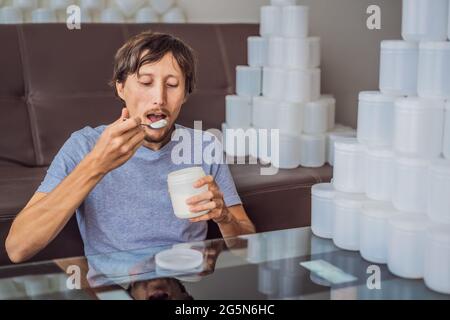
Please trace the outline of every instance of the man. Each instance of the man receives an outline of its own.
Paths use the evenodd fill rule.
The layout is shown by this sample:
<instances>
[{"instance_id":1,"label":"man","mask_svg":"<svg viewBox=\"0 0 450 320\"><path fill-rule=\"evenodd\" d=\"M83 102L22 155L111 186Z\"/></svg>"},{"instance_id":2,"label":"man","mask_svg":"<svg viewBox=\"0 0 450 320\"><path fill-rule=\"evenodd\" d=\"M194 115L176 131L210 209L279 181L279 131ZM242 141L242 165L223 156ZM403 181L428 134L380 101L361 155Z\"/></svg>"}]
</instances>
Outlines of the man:
<instances>
[{"instance_id":1,"label":"man","mask_svg":"<svg viewBox=\"0 0 450 320\"><path fill-rule=\"evenodd\" d=\"M196 182L195 187L208 186L208 191L189 199L191 213L210 210L208 214L189 220L177 219L173 212L167 188L167 173L195 165L193 164L174 164L170 156L176 143L170 139L175 129L188 130L193 137L194 130L174 125L180 110L194 89L196 80L195 72L196 66L192 49L175 37L159 33L145 32L133 37L119 49L115 57L114 75L112 80L117 96L125 103L120 117L112 124L95 128L87 127L72 134L55 157L41 185L25 207L18 215L12 225L5 244L10 259L15 263L27 260L48 245L64 227L75 211L87 255L205 239L207 230L206 221L212 219L217 223L224 237L254 232L254 227L243 208L228 168L225 164L201 164L207 176ZM159 130L145 126L165 118L168 124Z\"/></svg>"}]
</instances>

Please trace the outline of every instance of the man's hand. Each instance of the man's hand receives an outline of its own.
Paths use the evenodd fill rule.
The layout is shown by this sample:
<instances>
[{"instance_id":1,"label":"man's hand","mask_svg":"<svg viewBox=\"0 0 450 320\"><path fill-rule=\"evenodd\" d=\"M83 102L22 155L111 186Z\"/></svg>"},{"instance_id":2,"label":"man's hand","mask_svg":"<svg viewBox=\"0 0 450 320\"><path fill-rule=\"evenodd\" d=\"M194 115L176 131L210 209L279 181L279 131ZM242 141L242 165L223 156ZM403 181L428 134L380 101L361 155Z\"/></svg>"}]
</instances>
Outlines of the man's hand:
<instances>
[{"instance_id":1,"label":"man's hand","mask_svg":"<svg viewBox=\"0 0 450 320\"><path fill-rule=\"evenodd\" d=\"M96 168L101 174L105 174L122 165L132 157L136 151L143 143L145 135L145 131L141 125L141 121L139 117L129 118L129 114L127 109L123 108L120 118L106 128L100 137L95 146L89 155L95 164Z\"/></svg>"},{"instance_id":2,"label":"man's hand","mask_svg":"<svg viewBox=\"0 0 450 320\"><path fill-rule=\"evenodd\" d=\"M223 195L218 186L215 182L213 177L209 175L202 178L197 181L194 185L195 188L200 188L205 185L209 186L208 187L208 191L205 192L187 199L187 203L192 213L197 213L206 210L210 210L209 213L195 218L190 219L191 222L195 222L204 221L212 219L217 223L220 223L228 221L231 219L231 214L228 210L224 202Z\"/></svg>"}]
</instances>

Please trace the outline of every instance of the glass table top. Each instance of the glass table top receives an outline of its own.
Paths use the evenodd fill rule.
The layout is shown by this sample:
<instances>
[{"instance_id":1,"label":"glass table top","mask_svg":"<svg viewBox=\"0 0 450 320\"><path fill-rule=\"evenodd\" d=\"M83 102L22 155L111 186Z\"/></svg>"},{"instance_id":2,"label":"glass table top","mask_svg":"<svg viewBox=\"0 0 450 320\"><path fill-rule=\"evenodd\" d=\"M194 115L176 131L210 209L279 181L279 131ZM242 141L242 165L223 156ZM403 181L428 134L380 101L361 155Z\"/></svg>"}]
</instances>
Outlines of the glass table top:
<instances>
[{"instance_id":1,"label":"glass table top","mask_svg":"<svg viewBox=\"0 0 450 320\"><path fill-rule=\"evenodd\" d=\"M305 227L236 237L232 238L145 248L129 251L114 252L106 254L61 259L0 267L0 299L145 299L198 299L219 300L277 299L450 299L450 295L443 295L428 289L422 280L412 280L399 278L390 273L386 265L377 265L364 260L359 253L339 249L329 240L313 236L310 227ZM202 253L203 263L195 269L174 271L160 268L155 261L155 254L175 247L193 249Z\"/></svg>"}]
</instances>

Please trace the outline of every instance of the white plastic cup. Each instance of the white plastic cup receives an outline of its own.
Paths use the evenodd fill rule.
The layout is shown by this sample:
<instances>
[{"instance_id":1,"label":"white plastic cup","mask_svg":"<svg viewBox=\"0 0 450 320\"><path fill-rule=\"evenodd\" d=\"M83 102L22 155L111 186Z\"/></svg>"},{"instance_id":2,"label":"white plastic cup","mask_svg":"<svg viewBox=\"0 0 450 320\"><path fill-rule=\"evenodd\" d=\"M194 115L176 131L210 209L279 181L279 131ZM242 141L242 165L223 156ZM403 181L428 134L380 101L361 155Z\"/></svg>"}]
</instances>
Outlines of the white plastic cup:
<instances>
[{"instance_id":1,"label":"white plastic cup","mask_svg":"<svg viewBox=\"0 0 450 320\"><path fill-rule=\"evenodd\" d=\"M356 138L352 139L338 140L335 143L334 163L333 174L333 183L336 190L351 193L365 193L365 147L361 144L357 142Z\"/></svg>"},{"instance_id":2,"label":"white plastic cup","mask_svg":"<svg viewBox=\"0 0 450 320\"><path fill-rule=\"evenodd\" d=\"M271 5L276 6L280 6L295 5L297 2L297 0L271 0L270 3Z\"/></svg>"},{"instance_id":3,"label":"white plastic cup","mask_svg":"<svg viewBox=\"0 0 450 320\"><path fill-rule=\"evenodd\" d=\"M428 193L427 210L427 214L430 220L437 223L448 224L450 225L450 160L440 159L432 162L429 168L429 186L427 189Z\"/></svg>"},{"instance_id":4,"label":"white plastic cup","mask_svg":"<svg viewBox=\"0 0 450 320\"><path fill-rule=\"evenodd\" d=\"M381 42L380 67L379 83L380 91L385 94L392 95L416 95L417 93L418 56L418 45L416 42L412 42L397 40L386 40Z\"/></svg>"},{"instance_id":5,"label":"white plastic cup","mask_svg":"<svg viewBox=\"0 0 450 320\"><path fill-rule=\"evenodd\" d=\"M336 191L331 183L320 183L312 186L311 191L312 196L311 203L311 227L313 234L319 237L329 239L333 238L334 205L334 199Z\"/></svg>"},{"instance_id":6,"label":"white plastic cup","mask_svg":"<svg viewBox=\"0 0 450 320\"><path fill-rule=\"evenodd\" d=\"M429 98L446 99L450 98L450 42L421 42L419 46L418 84L418 94L420 97Z\"/></svg>"},{"instance_id":7,"label":"white plastic cup","mask_svg":"<svg viewBox=\"0 0 450 320\"><path fill-rule=\"evenodd\" d=\"M297 168L300 164L300 142L298 136L289 135L285 135L279 134L279 157L271 157L273 166L277 168L284 169L290 169ZM276 142L271 141L272 144Z\"/></svg>"},{"instance_id":8,"label":"white plastic cup","mask_svg":"<svg viewBox=\"0 0 450 320\"><path fill-rule=\"evenodd\" d=\"M107 8L103 10L102 11L100 17L100 22L103 23L124 23L125 19L122 13L118 10L114 8Z\"/></svg>"},{"instance_id":9,"label":"white plastic cup","mask_svg":"<svg viewBox=\"0 0 450 320\"><path fill-rule=\"evenodd\" d=\"M329 122L329 117L331 117L330 113L331 109L330 105L333 101L327 97L320 97L318 100L309 102L305 104L304 111L304 116L303 129L304 133L309 134L320 134L328 132Z\"/></svg>"},{"instance_id":10,"label":"white plastic cup","mask_svg":"<svg viewBox=\"0 0 450 320\"><path fill-rule=\"evenodd\" d=\"M251 128L245 129L236 129L230 128L226 123L222 123L222 144L225 152L228 156L242 158L245 160L244 158L250 155L251 153L257 145L258 141L256 131ZM244 134L251 132L248 136ZM238 137L241 133L243 137ZM255 154L258 153L256 149ZM238 159L239 162L242 159Z\"/></svg>"},{"instance_id":11,"label":"white plastic cup","mask_svg":"<svg viewBox=\"0 0 450 320\"><path fill-rule=\"evenodd\" d=\"M247 50L248 55L247 59L248 61L248 65L254 67L262 67L267 65L267 51L268 49L267 38L256 36L251 36L247 38L248 52Z\"/></svg>"},{"instance_id":12,"label":"white plastic cup","mask_svg":"<svg viewBox=\"0 0 450 320\"><path fill-rule=\"evenodd\" d=\"M427 208L427 180L429 163L430 162L422 159L408 158L399 158L401 157L395 159L394 168L394 180L392 200L394 206L397 210L410 213L421 214L425 213Z\"/></svg>"},{"instance_id":13,"label":"white plastic cup","mask_svg":"<svg viewBox=\"0 0 450 320\"><path fill-rule=\"evenodd\" d=\"M448 101L446 102L445 113L445 122L443 150L443 154L445 158L450 160L450 102Z\"/></svg>"},{"instance_id":14,"label":"white plastic cup","mask_svg":"<svg viewBox=\"0 0 450 320\"><path fill-rule=\"evenodd\" d=\"M450 225L433 225L426 232L424 279L426 286L435 291L445 294L450 294Z\"/></svg>"},{"instance_id":15,"label":"white plastic cup","mask_svg":"<svg viewBox=\"0 0 450 320\"><path fill-rule=\"evenodd\" d=\"M179 7L174 6L176 7L173 7L165 13L162 17L162 22L167 23L186 23L187 19L183 10Z\"/></svg>"},{"instance_id":16,"label":"white plastic cup","mask_svg":"<svg viewBox=\"0 0 450 320\"><path fill-rule=\"evenodd\" d=\"M306 38L308 35L309 29L309 8L306 6L284 6L282 9L282 33L283 37L290 38Z\"/></svg>"},{"instance_id":17,"label":"white plastic cup","mask_svg":"<svg viewBox=\"0 0 450 320\"><path fill-rule=\"evenodd\" d=\"M415 98L402 98L395 101L394 132L394 141L393 143L394 151L400 155L409 157L434 158L439 157L442 151L442 147L444 120L444 100Z\"/></svg>"},{"instance_id":18,"label":"white plastic cup","mask_svg":"<svg viewBox=\"0 0 450 320\"><path fill-rule=\"evenodd\" d=\"M32 22L35 23L56 23L57 21L57 16L54 10L47 8L39 8L32 11Z\"/></svg>"},{"instance_id":19,"label":"white plastic cup","mask_svg":"<svg viewBox=\"0 0 450 320\"><path fill-rule=\"evenodd\" d=\"M283 68L263 67L263 79L262 90L263 96L276 100L283 100L286 95L285 81L285 77L286 73ZM293 102L300 102L298 101L290 101Z\"/></svg>"},{"instance_id":20,"label":"white plastic cup","mask_svg":"<svg viewBox=\"0 0 450 320\"><path fill-rule=\"evenodd\" d=\"M389 202L371 202L363 207L360 223L360 248L361 256L366 260L370 262L382 264L387 263L387 257L388 245L387 241L388 227L388 219L399 213L397 212Z\"/></svg>"},{"instance_id":21,"label":"white plastic cup","mask_svg":"<svg viewBox=\"0 0 450 320\"><path fill-rule=\"evenodd\" d=\"M387 147L392 146L394 129L394 102L399 97L385 95L378 91L364 91L359 93L358 118L357 135L358 141L372 147Z\"/></svg>"},{"instance_id":22,"label":"white plastic cup","mask_svg":"<svg viewBox=\"0 0 450 320\"><path fill-rule=\"evenodd\" d=\"M422 278L424 274L425 250L425 244L426 230L429 224L426 216L422 215L399 214L389 219L388 226L388 257L387 262L389 270L395 275L403 278L418 279Z\"/></svg>"},{"instance_id":23,"label":"white plastic cup","mask_svg":"<svg viewBox=\"0 0 450 320\"><path fill-rule=\"evenodd\" d=\"M261 94L262 71L260 67L240 66L236 66L236 91L239 96L249 96L249 97L262 95Z\"/></svg>"},{"instance_id":24,"label":"white plastic cup","mask_svg":"<svg viewBox=\"0 0 450 320\"><path fill-rule=\"evenodd\" d=\"M191 197L208 191L208 187L206 185L199 188L194 188L193 185L197 180L205 176L205 173L202 167L190 167L169 173L167 179L169 192L174 212L177 217L181 219L187 219L197 217L205 214L210 211L208 209L198 213L191 213L189 210L189 205L186 204L186 200Z\"/></svg>"},{"instance_id":25,"label":"white plastic cup","mask_svg":"<svg viewBox=\"0 0 450 320\"><path fill-rule=\"evenodd\" d=\"M273 127L280 130L280 134L287 135L292 135L298 137L301 135L303 128L303 118L304 108L303 104L299 103L288 102L284 101L279 103L277 108L274 113L269 115L272 119L272 121L276 121L276 125L277 126Z\"/></svg>"},{"instance_id":26,"label":"white plastic cup","mask_svg":"<svg viewBox=\"0 0 450 320\"><path fill-rule=\"evenodd\" d=\"M402 11L402 36L404 40L415 41L443 41L447 39L448 17L448 0L403 0Z\"/></svg>"},{"instance_id":27,"label":"white plastic cup","mask_svg":"<svg viewBox=\"0 0 450 320\"><path fill-rule=\"evenodd\" d=\"M271 129L276 127L276 123L273 118L273 114L277 111L277 107L279 102L263 96L253 97L252 119L252 123L253 127L263 129Z\"/></svg>"},{"instance_id":28,"label":"white plastic cup","mask_svg":"<svg viewBox=\"0 0 450 320\"><path fill-rule=\"evenodd\" d=\"M157 12L151 7L144 7L146 8L142 8L136 13L135 20L136 23L158 23L159 21L159 16Z\"/></svg>"},{"instance_id":29,"label":"white plastic cup","mask_svg":"<svg viewBox=\"0 0 450 320\"><path fill-rule=\"evenodd\" d=\"M327 151L326 158L329 165L334 166L334 164L335 142L342 139L354 139L356 136L356 131L354 130L347 130L341 131L334 129L335 130L329 132L326 134L327 138Z\"/></svg>"},{"instance_id":30,"label":"white plastic cup","mask_svg":"<svg viewBox=\"0 0 450 320\"><path fill-rule=\"evenodd\" d=\"M18 24L23 23L23 16L21 10L18 8L10 6L6 6L2 8L0 8L0 23L3 24Z\"/></svg>"},{"instance_id":31,"label":"white plastic cup","mask_svg":"<svg viewBox=\"0 0 450 320\"><path fill-rule=\"evenodd\" d=\"M167 12L175 3L175 0L150 0L151 7L155 10L157 14L163 14Z\"/></svg>"},{"instance_id":32,"label":"white plastic cup","mask_svg":"<svg viewBox=\"0 0 450 320\"><path fill-rule=\"evenodd\" d=\"M310 135L302 134L300 137L300 144L301 148L300 157L300 165L303 167L316 168L321 167L325 164L326 160L326 136L323 134L318 134Z\"/></svg>"},{"instance_id":33,"label":"white plastic cup","mask_svg":"<svg viewBox=\"0 0 450 320\"><path fill-rule=\"evenodd\" d=\"M392 196L392 188L394 181L394 154L390 149L384 148L370 148L366 150L366 171L365 192L368 198L380 201L390 201Z\"/></svg>"},{"instance_id":34,"label":"white plastic cup","mask_svg":"<svg viewBox=\"0 0 450 320\"><path fill-rule=\"evenodd\" d=\"M312 69L290 69L286 71L286 80L284 96L285 96L285 100L292 102L298 102L302 103L311 101L318 100L320 96L320 92L321 70L317 68Z\"/></svg>"},{"instance_id":35,"label":"white plastic cup","mask_svg":"<svg viewBox=\"0 0 450 320\"><path fill-rule=\"evenodd\" d=\"M251 126L252 116L252 97L245 97L234 95L227 95L226 98L225 117L227 125L231 128L248 128Z\"/></svg>"},{"instance_id":36,"label":"white plastic cup","mask_svg":"<svg viewBox=\"0 0 450 320\"><path fill-rule=\"evenodd\" d=\"M260 35L266 37L277 36L281 36L281 28L282 10L280 6L262 6L260 13Z\"/></svg>"},{"instance_id":37,"label":"white plastic cup","mask_svg":"<svg viewBox=\"0 0 450 320\"><path fill-rule=\"evenodd\" d=\"M284 64L284 39L281 37L270 37L268 40L268 56L267 63L268 61L268 66L273 67L282 67Z\"/></svg>"},{"instance_id":38,"label":"white plastic cup","mask_svg":"<svg viewBox=\"0 0 450 320\"><path fill-rule=\"evenodd\" d=\"M359 250L360 242L360 219L363 208L369 201L364 194L356 194L336 192L334 201L335 207L333 234L333 241L336 246L344 250L357 251Z\"/></svg>"},{"instance_id":39,"label":"white plastic cup","mask_svg":"<svg viewBox=\"0 0 450 320\"><path fill-rule=\"evenodd\" d=\"M289 68L301 68L305 69L310 68L316 68L320 66L320 37L309 37L307 38L284 38L284 51L283 49L284 57L284 67Z\"/></svg>"}]
</instances>

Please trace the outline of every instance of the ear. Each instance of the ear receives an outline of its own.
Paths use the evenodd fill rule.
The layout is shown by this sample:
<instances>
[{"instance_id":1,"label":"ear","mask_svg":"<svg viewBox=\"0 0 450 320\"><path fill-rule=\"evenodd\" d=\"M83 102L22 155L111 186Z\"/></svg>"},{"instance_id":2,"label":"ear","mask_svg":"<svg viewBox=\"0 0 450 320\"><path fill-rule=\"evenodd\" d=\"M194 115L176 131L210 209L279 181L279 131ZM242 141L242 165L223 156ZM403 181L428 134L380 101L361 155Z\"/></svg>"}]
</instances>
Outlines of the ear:
<instances>
[{"instance_id":1,"label":"ear","mask_svg":"<svg viewBox=\"0 0 450 320\"><path fill-rule=\"evenodd\" d=\"M116 90L119 97L124 101L125 101L124 96L124 83L123 83L116 81L115 86L116 86Z\"/></svg>"}]
</instances>

